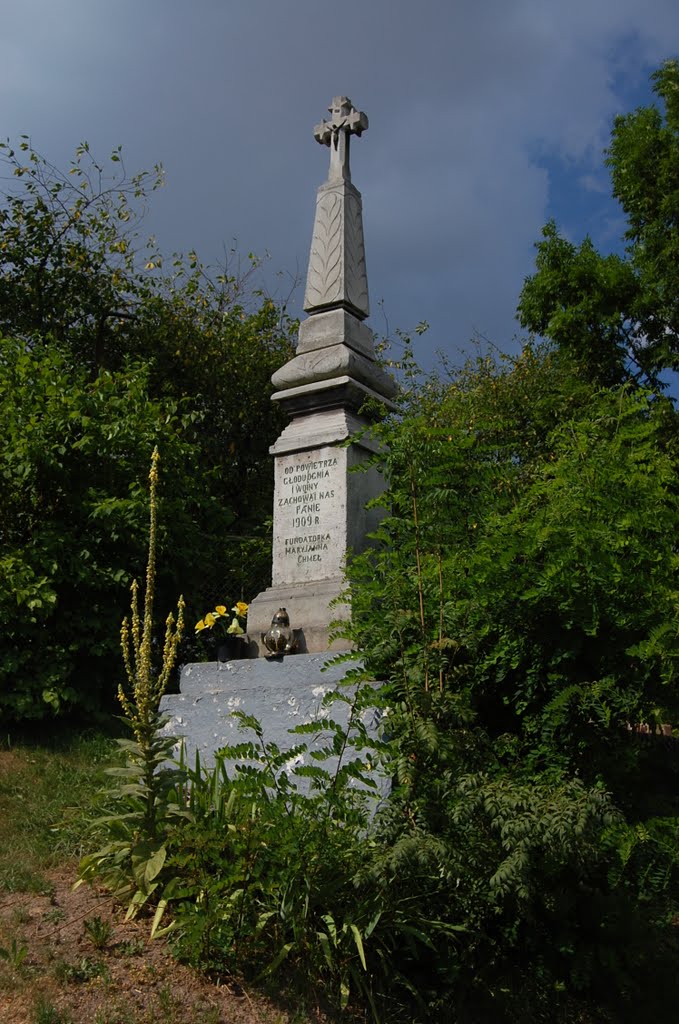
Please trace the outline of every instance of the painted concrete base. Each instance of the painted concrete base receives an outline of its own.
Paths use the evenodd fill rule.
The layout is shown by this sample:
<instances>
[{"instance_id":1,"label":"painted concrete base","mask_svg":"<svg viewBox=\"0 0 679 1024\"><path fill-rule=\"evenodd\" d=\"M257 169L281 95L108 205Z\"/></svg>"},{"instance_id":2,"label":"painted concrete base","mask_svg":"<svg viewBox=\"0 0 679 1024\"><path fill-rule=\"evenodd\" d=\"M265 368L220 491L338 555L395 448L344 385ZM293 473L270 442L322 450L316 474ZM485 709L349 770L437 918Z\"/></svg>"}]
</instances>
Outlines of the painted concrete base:
<instances>
[{"instance_id":1,"label":"painted concrete base","mask_svg":"<svg viewBox=\"0 0 679 1024\"><path fill-rule=\"evenodd\" d=\"M167 695L161 701L161 712L170 719L163 732L184 739L189 766L193 764L197 749L202 765L209 768L214 764L214 752L224 745L244 742L254 738L251 732L243 732L230 713L240 710L260 720L266 741L275 743L282 751L304 740L317 749L327 746L330 734L326 732L300 737L288 732L294 726L321 718L321 704L325 694L336 689L350 668L359 662L346 662L323 670L332 655L327 652L321 654L294 655L271 659L260 658L233 662L189 664L182 669L179 694ZM327 714L336 722L344 725L348 719L348 704L338 701ZM379 726L379 712L370 709L364 721L370 733L377 736ZM317 763L307 755L294 763ZM380 797L386 796L389 787L381 782ZM322 765L331 772L334 764L330 760Z\"/></svg>"}]
</instances>

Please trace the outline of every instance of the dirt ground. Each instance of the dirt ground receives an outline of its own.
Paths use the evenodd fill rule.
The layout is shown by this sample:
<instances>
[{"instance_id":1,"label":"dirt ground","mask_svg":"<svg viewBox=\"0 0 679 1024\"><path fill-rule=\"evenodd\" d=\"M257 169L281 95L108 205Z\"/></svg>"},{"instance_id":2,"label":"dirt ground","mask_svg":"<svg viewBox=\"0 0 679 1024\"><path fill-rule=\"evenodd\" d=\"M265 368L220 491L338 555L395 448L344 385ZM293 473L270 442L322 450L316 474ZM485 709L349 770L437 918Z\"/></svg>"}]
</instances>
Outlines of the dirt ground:
<instances>
[{"instance_id":1,"label":"dirt ground","mask_svg":"<svg viewBox=\"0 0 679 1024\"><path fill-rule=\"evenodd\" d=\"M0 897L0 961L0 1021L4 1024L188 1024L296 1024L325 1018L282 1009L237 983L216 985L175 961L163 939L148 940L149 921L124 922L124 914L105 893L84 885L73 892L72 885L77 873L75 865L50 875L50 891L41 895L20 893ZM95 943L85 924L95 931Z\"/></svg>"}]
</instances>

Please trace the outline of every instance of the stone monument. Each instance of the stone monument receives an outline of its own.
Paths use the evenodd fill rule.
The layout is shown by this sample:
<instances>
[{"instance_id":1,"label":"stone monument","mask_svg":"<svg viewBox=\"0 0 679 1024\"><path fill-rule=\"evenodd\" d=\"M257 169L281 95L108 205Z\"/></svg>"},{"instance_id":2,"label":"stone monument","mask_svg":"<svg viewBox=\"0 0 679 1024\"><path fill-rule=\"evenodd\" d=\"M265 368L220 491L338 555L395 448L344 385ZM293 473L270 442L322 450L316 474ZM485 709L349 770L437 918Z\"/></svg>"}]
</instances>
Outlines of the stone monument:
<instances>
[{"instance_id":1,"label":"stone monument","mask_svg":"<svg viewBox=\"0 0 679 1024\"><path fill-rule=\"evenodd\" d=\"M331 118L315 128L315 139L331 148L328 181L319 188L304 307L309 316L301 325L296 356L273 376L274 396L291 420L271 449L275 464L274 530L272 586L255 598L247 611L251 659L188 665L182 669L179 693L163 696L160 711L167 717L166 732L183 740L189 765L198 751L206 768L213 764L215 751L240 738L232 711L243 711L259 719L266 737L283 748L292 744L288 729L325 716L323 697L338 688L354 662L328 665L329 641L330 621L348 615L348 608L330 608L330 602L343 592L346 551L363 549L367 535L377 523L375 513L365 511L366 502L383 489L378 471L349 472L375 449L368 430L380 407L391 407L397 386L376 364L372 334L363 322L369 312L360 194L350 181L349 140L367 129L367 117L354 109L347 97L337 97L330 108ZM254 657L266 652L260 640L280 606L286 607L301 644L294 656ZM332 707L332 719L347 726L349 707L342 701ZM332 743L335 733L330 729L314 734L313 743L319 748ZM370 709L362 718L372 735L379 730L379 715ZM381 796L389 789L383 779Z\"/></svg>"},{"instance_id":2,"label":"stone monument","mask_svg":"<svg viewBox=\"0 0 679 1024\"><path fill-rule=\"evenodd\" d=\"M351 135L360 136L368 127L367 115L355 109L347 97L335 97L329 110L331 116L314 129L315 140L331 149L328 179L318 190L304 304L308 318L301 323L295 356L271 378L276 390L273 396L291 420L270 450L274 457L274 520L272 586L254 598L248 612L248 634L260 654L266 652L259 641L279 607L286 607L302 652L321 652L347 645L329 641L330 621L348 616L348 608L329 605L343 592L346 552L363 550L368 535L377 524L377 514L364 506L382 490L382 480L376 468L353 474L351 469L364 461L375 447L368 428L381 408L391 408L397 385L376 363L372 331L363 323L369 312L361 196L351 181L349 158Z\"/></svg>"}]
</instances>

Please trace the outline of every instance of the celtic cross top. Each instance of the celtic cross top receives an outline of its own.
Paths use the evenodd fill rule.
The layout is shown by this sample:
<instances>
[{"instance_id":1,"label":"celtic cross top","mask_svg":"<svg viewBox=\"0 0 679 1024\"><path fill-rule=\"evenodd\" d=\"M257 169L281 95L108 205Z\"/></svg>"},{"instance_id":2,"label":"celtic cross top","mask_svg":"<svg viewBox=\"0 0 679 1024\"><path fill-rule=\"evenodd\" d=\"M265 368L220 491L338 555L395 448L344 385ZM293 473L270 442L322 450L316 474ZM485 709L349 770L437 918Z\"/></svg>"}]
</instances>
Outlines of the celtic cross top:
<instances>
[{"instance_id":1,"label":"celtic cross top","mask_svg":"<svg viewBox=\"0 0 679 1024\"><path fill-rule=\"evenodd\" d=\"M351 181L349 162L350 136L354 134L360 136L368 127L368 119L365 113L356 110L347 96L334 97L328 110L332 118L326 122L325 118L314 130L314 136L319 143L330 146L330 164L328 181Z\"/></svg>"}]
</instances>

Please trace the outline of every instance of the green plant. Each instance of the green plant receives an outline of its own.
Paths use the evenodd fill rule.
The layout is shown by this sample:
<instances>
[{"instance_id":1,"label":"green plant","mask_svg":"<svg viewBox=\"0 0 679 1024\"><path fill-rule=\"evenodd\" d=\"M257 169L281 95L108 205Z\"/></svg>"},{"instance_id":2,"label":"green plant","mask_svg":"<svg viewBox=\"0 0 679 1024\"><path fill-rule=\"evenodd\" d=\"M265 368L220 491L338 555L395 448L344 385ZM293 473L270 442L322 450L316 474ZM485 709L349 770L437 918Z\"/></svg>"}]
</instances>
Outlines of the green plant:
<instances>
[{"instance_id":1,"label":"green plant","mask_svg":"<svg viewBox=\"0 0 679 1024\"><path fill-rule=\"evenodd\" d=\"M32 1024L71 1024L72 1019L70 1015L59 1009L48 997L43 994L39 994L33 1006L32 1017Z\"/></svg>"},{"instance_id":2,"label":"green plant","mask_svg":"<svg viewBox=\"0 0 679 1024\"><path fill-rule=\"evenodd\" d=\"M88 957L83 957L73 962L62 960L56 962L52 969L55 978L60 982L83 984L98 978L107 980L111 977L109 969L104 961Z\"/></svg>"},{"instance_id":3,"label":"green plant","mask_svg":"<svg viewBox=\"0 0 679 1024\"><path fill-rule=\"evenodd\" d=\"M158 992L158 1004L165 1021L170 1021L175 1018L177 1007L177 1001L173 996L171 988L165 985L160 988Z\"/></svg>"},{"instance_id":4,"label":"green plant","mask_svg":"<svg viewBox=\"0 0 679 1024\"><path fill-rule=\"evenodd\" d=\"M0 959L4 960L12 967L16 970L20 970L28 954L28 946L24 943L19 943L16 937L13 937L8 947L0 946Z\"/></svg>"},{"instance_id":5,"label":"green plant","mask_svg":"<svg viewBox=\"0 0 679 1024\"><path fill-rule=\"evenodd\" d=\"M84 921L84 928L95 949L102 950L106 947L111 937L113 929L110 921L95 915L95 916Z\"/></svg>"},{"instance_id":6,"label":"green plant","mask_svg":"<svg viewBox=\"0 0 679 1024\"><path fill-rule=\"evenodd\" d=\"M134 739L119 740L118 744L126 759L125 767L109 769L109 774L120 780L120 788L112 792L116 805L113 811L97 821L110 838L105 847L81 859L79 883L99 876L113 893L129 899L128 917L132 917L157 889L166 854L166 837L173 815L183 813L176 793L181 787L181 774L166 766L173 754L174 738L159 735L163 721L159 711L159 705L175 661L183 627L184 600L179 599L176 626L173 614L167 616L161 668L156 672L152 660L153 638L153 614L157 520L158 449L151 460L149 545L143 615L140 617L138 585L135 580L132 585L131 616L124 620L121 631L121 643L128 687L119 686L118 695Z\"/></svg>"},{"instance_id":7,"label":"green plant","mask_svg":"<svg viewBox=\"0 0 679 1024\"><path fill-rule=\"evenodd\" d=\"M60 908L56 907L43 913L43 920L50 924L56 924L65 919L65 912Z\"/></svg>"},{"instance_id":8,"label":"green plant","mask_svg":"<svg viewBox=\"0 0 679 1024\"><path fill-rule=\"evenodd\" d=\"M142 939L130 939L116 943L114 948L116 955L123 957L130 957L139 956L143 954L146 945Z\"/></svg>"},{"instance_id":9,"label":"green plant","mask_svg":"<svg viewBox=\"0 0 679 1024\"><path fill-rule=\"evenodd\" d=\"M105 1009L100 1009L96 1011L93 1024L136 1024L136 1015L132 1009L128 1006L124 1007L117 1006L113 1007L110 1006Z\"/></svg>"}]
</instances>

